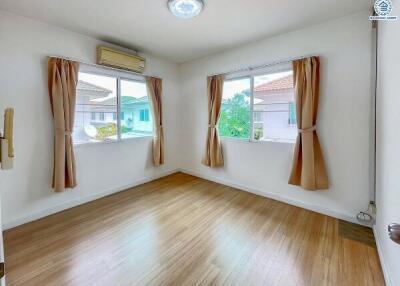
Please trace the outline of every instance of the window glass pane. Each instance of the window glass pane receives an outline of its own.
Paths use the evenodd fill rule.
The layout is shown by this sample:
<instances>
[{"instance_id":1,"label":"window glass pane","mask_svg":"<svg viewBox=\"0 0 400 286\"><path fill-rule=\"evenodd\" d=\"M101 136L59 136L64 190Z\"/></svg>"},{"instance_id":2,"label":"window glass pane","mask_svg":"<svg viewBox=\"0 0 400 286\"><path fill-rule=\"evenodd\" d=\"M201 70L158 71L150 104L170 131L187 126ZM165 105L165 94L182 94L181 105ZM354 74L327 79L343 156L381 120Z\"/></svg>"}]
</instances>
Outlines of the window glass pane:
<instances>
[{"instance_id":1,"label":"window glass pane","mask_svg":"<svg viewBox=\"0 0 400 286\"><path fill-rule=\"evenodd\" d=\"M77 90L77 99L73 137L74 143L77 144L93 142L110 141L117 139L117 123L112 114L117 112L117 87L117 79L113 77L102 76L94 74L79 72Z\"/></svg>"},{"instance_id":2,"label":"window glass pane","mask_svg":"<svg viewBox=\"0 0 400 286\"><path fill-rule=\"evenodd\" d=\"M266 74L254 77L254 88L253 92L254 100L254 139L259 140L285 142L294 142L297 136L296 117L296 110L294 100L293 71Z\"/></svg>"},{"instance_id":3,"label":"window glass pane","mask_svg":"<svg viewBox=\"0 0 400 286\"><path fill-rule=\"evenodd\" d=\"M242 79L225 81L224 86L220 118L218 124L218 128L220 136L238 138L249 139L251 130L250 125L250 78L246 78Z\"/></svg>"},{"instance_id":4,"label":"window glass pane","mask_svg":"<svg viewBox=\"0 0 400 286\"><path fill-rule=\"evenodd\" d=\"M152 114L149 112L150 108L149 100L147 94L147 90L145 82L142 82L130 80L121 80L121 111L123 115L121 118L121 138L129 138L145 136L151 136L153 133L153 121Z\"/></svg>"}]
</instances>

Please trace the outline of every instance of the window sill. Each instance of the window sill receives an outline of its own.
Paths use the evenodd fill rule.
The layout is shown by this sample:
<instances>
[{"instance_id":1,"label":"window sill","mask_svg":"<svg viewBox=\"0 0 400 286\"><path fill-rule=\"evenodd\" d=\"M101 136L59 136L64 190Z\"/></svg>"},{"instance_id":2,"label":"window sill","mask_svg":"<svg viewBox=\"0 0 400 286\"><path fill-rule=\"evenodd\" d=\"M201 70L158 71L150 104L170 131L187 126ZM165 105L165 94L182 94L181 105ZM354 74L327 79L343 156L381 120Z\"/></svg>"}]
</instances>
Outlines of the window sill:
<instances>
[{"instance_id":1,"label":"window sill","mask_svg":"<svg viewBox=\"0 0 400 286\"><path fill-rule=\"evenodd\" d=\"M286 144L295 145L295 141L284 140L280 140L268 139L269 140L265 140L257 141L255 140L251 142L264 144L267 143L273 143Z\"/></svg>"},{"instance_id":2,"label":"window sill","mask_svg":"<svg viewBox=\"0 0 400 286\"><path fill-rule=\"evenodd\" d=\"M144 136L128 138L118 140L110 141L93 142L81 143L74 144L74 148L81 148L93 146L104 145L114 144L127 142L140 140L144 140L151 139L155 136L151 135L148 135L150 136Z\"/></svg>"},{"instance_id":3,"label":"window sill","mask_svg":"<svg viewBox=\"0 0 400 286\"><path fill-rule=\"evenodd\" d=\"M255 140L239 138L229 137L222 137L221 135L221 141L232 142L246 143L255 144L272 144L270 143L284 144L295 145L295 142L291 141L279 140L275 140L271 139L267 140Z\"/></svg>"}]
</instances>

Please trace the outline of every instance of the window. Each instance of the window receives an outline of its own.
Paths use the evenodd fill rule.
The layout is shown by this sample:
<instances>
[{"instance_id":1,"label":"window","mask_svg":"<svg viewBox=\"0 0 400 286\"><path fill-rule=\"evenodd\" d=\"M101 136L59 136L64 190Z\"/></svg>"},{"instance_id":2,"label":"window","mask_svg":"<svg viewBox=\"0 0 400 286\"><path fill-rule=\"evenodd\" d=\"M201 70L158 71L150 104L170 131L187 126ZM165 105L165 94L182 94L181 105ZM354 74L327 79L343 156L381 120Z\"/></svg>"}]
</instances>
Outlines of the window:
<instances>
[{"instance_id":1,"label":"window","mask_svg":"<svg viewBox=\"0 0 400 286\"><path fill-rule=\"evenodd\" d=\"M262 121L253 121L253 140L285 142L294 142L297 136L296 117L295 118L296 111L294 101L293 72L290 70L262 74L254 77L253 98L253 113L262 113Z\"/></svg>"},{"instance_id":2,"label":"window","mask_svg":"<svg viewBox=\"0 0 400 286\"><path fill-rule=\"evenodd\" d=\"M100 121L105 121L105 113L104 112L100 112Z\"/></svg>"},{"instance_id":3,"label":"window","mask_svg":"<svg viewBox=\"0 0 400 286\"><path fill-rule=\"evenodd\" d=\"M219 135L226 137L245 139L250 138L251 129L250 126L250 78L244 78L242 79L224 81L223 95L221 107L221 113L218 125Z\"/></svg>"},{"instance_id":4,"label":"window","mask_svg":"<svg viewBox=\"0 0 400 286\"><path fill-rule=\"evenodd\" d=\"M153 134L153 120L149 112L150 104L147 94L147 88L145 82L133 80L125 80L121 80L121 109L125 119L121 119L121 134L122 138L128 138L145 136L149 136Z\"/></svg>"},{"instance_id":5,"label":"window","mask_svg":"<svg viewBox=\"0 0 400 286\"><path fill-rule=\"evenodd\" d=\"M147 109L144 109L140 110L140 121L149 121L149 110Z\"/></svg>"},{"instance_id":6,"label":"window","mask_svg":"<svg viewBox=\"0 0 400 286\"><path fill-rule=\"evenodd\" d=\"M294 101L293 73L290 66L277 66L267 68L257 74L239 75L236 77L227 78L224 83L224 87L220 119L218 124L219 134L223 137L230 137L255 141L295 142L297 136L296 115L296 109Z\"/></svg>"},{"instance_id":7,"label":"window","mask_svg":"<svg viewBox=\"0 0 400 286\"><path fill-rule=\"evenodd\" d=\"M145 80L142 76L95 67L81 65L78 78L76 111L73 136L74 144L97 142L117 141L123 139L136 137L153 136L153 124L147 92ZM148 110L143 115L141 110ZM120 113L120 118L116 115ZM141 121L142 118L146 120Z\"/></svg>"}]
</instances>

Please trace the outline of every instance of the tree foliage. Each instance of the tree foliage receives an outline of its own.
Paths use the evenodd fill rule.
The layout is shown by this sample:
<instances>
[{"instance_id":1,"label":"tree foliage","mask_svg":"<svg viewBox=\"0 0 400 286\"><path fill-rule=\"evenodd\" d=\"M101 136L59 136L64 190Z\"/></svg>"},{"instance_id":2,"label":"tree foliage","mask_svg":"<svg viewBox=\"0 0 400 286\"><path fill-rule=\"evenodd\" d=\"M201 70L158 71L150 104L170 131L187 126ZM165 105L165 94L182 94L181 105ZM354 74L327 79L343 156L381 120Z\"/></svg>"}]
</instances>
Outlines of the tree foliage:
<instances>
[{"instance_id":1,"label":"tree foliage","mask_svg":"<svg viewBox=\"0 0 400 286\"><path fill-rule=\"evenodd\" d=\"M221 115L218 124L219 134L222 136L240 138L250 138L250 105L249 101L250 95L250 90L246 90L239 93L237 93L232 97L223 102L221 108Z\"/></svg>"},{"instance_id":2,"label":"tree foliage","mask_svg":"<svg viewBox=\"0 0 400 286\"><path fill-rule=\"evenodd\" d=\"M115 123L111 123L107 125L102 127L96 127L97 131L96 140L102 141L109 137L117 135L117 127Z\"/></svg>"}]
</instances>

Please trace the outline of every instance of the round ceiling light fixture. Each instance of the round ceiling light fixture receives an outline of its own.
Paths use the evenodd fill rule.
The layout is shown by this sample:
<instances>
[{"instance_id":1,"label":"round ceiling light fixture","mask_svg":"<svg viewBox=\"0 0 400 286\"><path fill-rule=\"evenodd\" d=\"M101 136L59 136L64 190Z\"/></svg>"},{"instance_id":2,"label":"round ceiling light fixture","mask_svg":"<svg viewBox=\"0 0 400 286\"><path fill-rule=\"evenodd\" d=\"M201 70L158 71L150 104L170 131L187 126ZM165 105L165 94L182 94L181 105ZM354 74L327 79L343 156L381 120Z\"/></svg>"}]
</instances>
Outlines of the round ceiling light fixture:
<instances>
[{"instance_id":1,"label":"round ceiling light fixture","mask_svg":"<svg viewBox=\"0 0 400 286\"><path fill-rule=\"evenodd\" d=\"M203 8L204 4L202 0L168 0L168 5L170 10L176 17L185 19L189 19L194 17L200 14Z\"/></svg>"}]
</instances>

